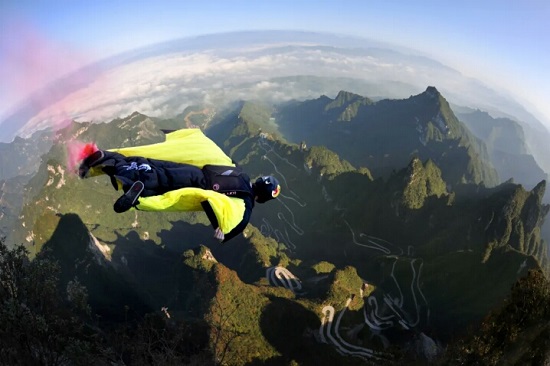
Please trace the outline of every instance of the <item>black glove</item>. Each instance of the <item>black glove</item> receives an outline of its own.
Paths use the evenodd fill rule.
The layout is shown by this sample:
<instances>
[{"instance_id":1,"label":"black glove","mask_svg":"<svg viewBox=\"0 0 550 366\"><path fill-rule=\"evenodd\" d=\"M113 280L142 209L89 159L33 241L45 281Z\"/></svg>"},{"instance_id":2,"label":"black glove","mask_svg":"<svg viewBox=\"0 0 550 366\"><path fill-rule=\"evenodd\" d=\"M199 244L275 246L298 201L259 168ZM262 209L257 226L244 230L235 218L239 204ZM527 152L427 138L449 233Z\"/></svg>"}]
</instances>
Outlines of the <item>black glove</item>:
<instances>
[{"instance_id":1,"label":"black glove","mask_svg":"<svg viewBox=\"0 0 550 366\"><path fill-rule=\"evenodd\" d=\"M79 167L79 171L78 173L80 178L85 178L88 173L89 169L94 166L105 157L103 152L104 151L98 150L83 160Z\"/></svg>"}]
</instances>

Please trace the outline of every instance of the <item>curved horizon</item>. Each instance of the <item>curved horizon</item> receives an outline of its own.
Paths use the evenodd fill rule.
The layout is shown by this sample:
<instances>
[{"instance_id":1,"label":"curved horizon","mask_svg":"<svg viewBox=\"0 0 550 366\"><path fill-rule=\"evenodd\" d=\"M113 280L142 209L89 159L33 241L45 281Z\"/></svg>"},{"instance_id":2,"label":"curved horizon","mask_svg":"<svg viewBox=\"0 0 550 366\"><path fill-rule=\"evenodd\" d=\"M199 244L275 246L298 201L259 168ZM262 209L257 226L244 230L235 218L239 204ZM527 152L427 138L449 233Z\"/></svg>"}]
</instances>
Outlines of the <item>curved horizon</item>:
<instances>
[{"instance_id":1,"label":"curved horizon","mask_svg":"<svg viewBox=\"0 0 550 366\"><path fill-rule=\"evenodd\" d=\"M242 80L232 80L233 85L245 82L268 82L272 77L311 75L356 79L367 82L411 84L406 93L381 95L375 97L404 97L422 92L427 86L434 85L456 104L471 107L484 106L484 100L494 99L482 110L537 124L536 119L524 108L508 99L506 95L494 90L479 81L466 77L453 68L427 56L421 52L362 37L351 37L341 34L309 31L273 30L256 31L235 31L178 38L156 44L143 46L88 64L50 83L18 105L14 112L0 122L4 126L3 138L15 134L44 110L56 108L56 103L85 88L92 88L102 76L122 67L157 57L171 57L176 54L203 56L201 60L193 61L187 66L184 62L161 69L140 69L141 79L150 78L151 86L163 79L159 73L165 74L164 78L171 78L170 73L182 73L176 68L188 67L187 78L197 78L210 63L225 63L226 75L212 67L222 77L230 77L231 68L246 57L251 70L240 69ZM294 57L304 57L305 63L310 62L309 68L302 68L302 61L290 63L279 74L267 75L269 68L255 80L248 77L263 57L265 62L268 53L279 56L282 60L273 59L272 69L277 67L282 70L281 62L288 62L286 54L293 46L296 51ZM85 118L86 114L75 113L75 101L57 107L56 116L43 116L53 125L62 125L72 119ZM330 62L341 63L330 68L328 62L323 65L312 58L329 55L334 58ZM130 90L112 94L112 100L104 100L101 104L118 103L117 96L122 93L131 98ZM105 121L125 116L123 107L122 112L97 116ZM80 111L86 103L93 106L93 97L82 98L78 102ZM135 78L118 82L134 85L142 81ZM126 112L126 116L134 111L146 114L152 114L147 110L136 108ZM173 110L164 115L153 113L157 117L172 116L182 111ZM476 105L463 98L462 94L478 99ZM211 84L204 84L202 92L208 94ZM332 93L319 89L319 95ZM498 105L507 106L500 111ZM181 85L188 85L182 78ZM345 89L345 82L338 90ZM157 74L147 77L148 72ZM442 80L438 84L433 80ZM360 92L352 89L347 91Z\"/></svg>"},{"instance_id":2,"label":"curved horizon","mask_svg":"<svg viewBox=\"0 0 550 366\"><path fill-rule=\"evenodd\" d=\"M0 88L0 116L5 116L8 109L41 87L67 72L120 53L177 39L239 31L292 30L341 34L348 37L360 37L415 50L456 70L465 76L478 79L494 88L511 95L546 124L550 124L550 109L546 102L550 97L549 83L546 77L550 50L545 46L550 24L547 20L550 15L550 3L541 1L519 3L490 0L481 3L469 0L458 3L443 3L432 0L414 4L404 0L375 4L358 0L338 4L325 0L317 1L314 6L305 1L258 2L247 0L214 0L207 3L170 1L140 1L139 7L129 0L68 3L56 0L35 1L0 2L0 22L3 26L3 36L0 40L0 79L4 80Z\"/></svg>"}]
</instances>

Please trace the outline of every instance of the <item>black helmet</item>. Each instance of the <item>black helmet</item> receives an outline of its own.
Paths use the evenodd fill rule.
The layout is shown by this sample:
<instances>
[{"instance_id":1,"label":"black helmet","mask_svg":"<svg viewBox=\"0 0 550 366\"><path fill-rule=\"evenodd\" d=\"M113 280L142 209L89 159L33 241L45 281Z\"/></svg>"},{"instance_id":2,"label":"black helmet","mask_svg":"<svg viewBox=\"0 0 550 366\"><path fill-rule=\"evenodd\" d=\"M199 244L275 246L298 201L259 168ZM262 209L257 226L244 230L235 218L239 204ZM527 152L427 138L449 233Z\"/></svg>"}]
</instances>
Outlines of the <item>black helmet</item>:
<instances>
[{"instance_id":1,"label":"black helmet","mask_svg":"<svg viewBox=\"0 0 550 366\"><path fill-rule=\"evenodd\" d=\"M264 176L257 179L254 184L254 192L257 197L256 201L259 203L263 203L267 201L275 198L279 195L280 191L280 186L278 181L275 177L271 176Z\"/></svg>"}]
</instances>

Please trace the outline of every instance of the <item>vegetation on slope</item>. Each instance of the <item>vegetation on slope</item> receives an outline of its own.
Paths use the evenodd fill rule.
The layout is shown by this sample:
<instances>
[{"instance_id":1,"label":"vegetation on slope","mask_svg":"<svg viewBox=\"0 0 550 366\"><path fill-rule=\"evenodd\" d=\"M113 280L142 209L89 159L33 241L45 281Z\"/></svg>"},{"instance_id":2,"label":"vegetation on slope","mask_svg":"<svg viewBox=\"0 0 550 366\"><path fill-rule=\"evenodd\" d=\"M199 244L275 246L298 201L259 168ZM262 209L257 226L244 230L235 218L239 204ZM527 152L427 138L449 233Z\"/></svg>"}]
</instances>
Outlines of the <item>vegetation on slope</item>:
<instances>
[{"instance_id":1,"label":"vegetation on slope","mask_svg":"<svg viewBox=\"0 0 550 366\"><path fill-rule=\"evenodd\" d=\"M493 311L483 320L478 328L472 330L472 335L457 341L450 347L441 363L448 365L539 365L546 364L550 359L550 283L541 271L531 269L526 276L520 279L513 285L510 295L502 306Z\"/></svg>"}]
</instances>

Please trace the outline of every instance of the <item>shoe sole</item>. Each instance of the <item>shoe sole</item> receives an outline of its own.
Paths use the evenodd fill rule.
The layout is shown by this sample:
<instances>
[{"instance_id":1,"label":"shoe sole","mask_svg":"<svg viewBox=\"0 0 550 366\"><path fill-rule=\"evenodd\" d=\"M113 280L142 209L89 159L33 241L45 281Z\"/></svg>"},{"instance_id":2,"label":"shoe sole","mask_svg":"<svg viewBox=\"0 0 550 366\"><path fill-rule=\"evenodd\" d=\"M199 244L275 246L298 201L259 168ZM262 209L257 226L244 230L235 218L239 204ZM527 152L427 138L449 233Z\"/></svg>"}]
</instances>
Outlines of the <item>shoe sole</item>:
<instances>
[{"instance_id":1,"label":"shoe sole","mask_svg":"<svg viewBox=\"0 0 550 366\"><path fill-rule=\"evenodd\" d=\"M144 188L144 184L138 180L132 185L128 191L115 202L114 207L114 212L121 213L126 211L133 207L138 198L142 192Z\"/></svg>"}]
</instances>

